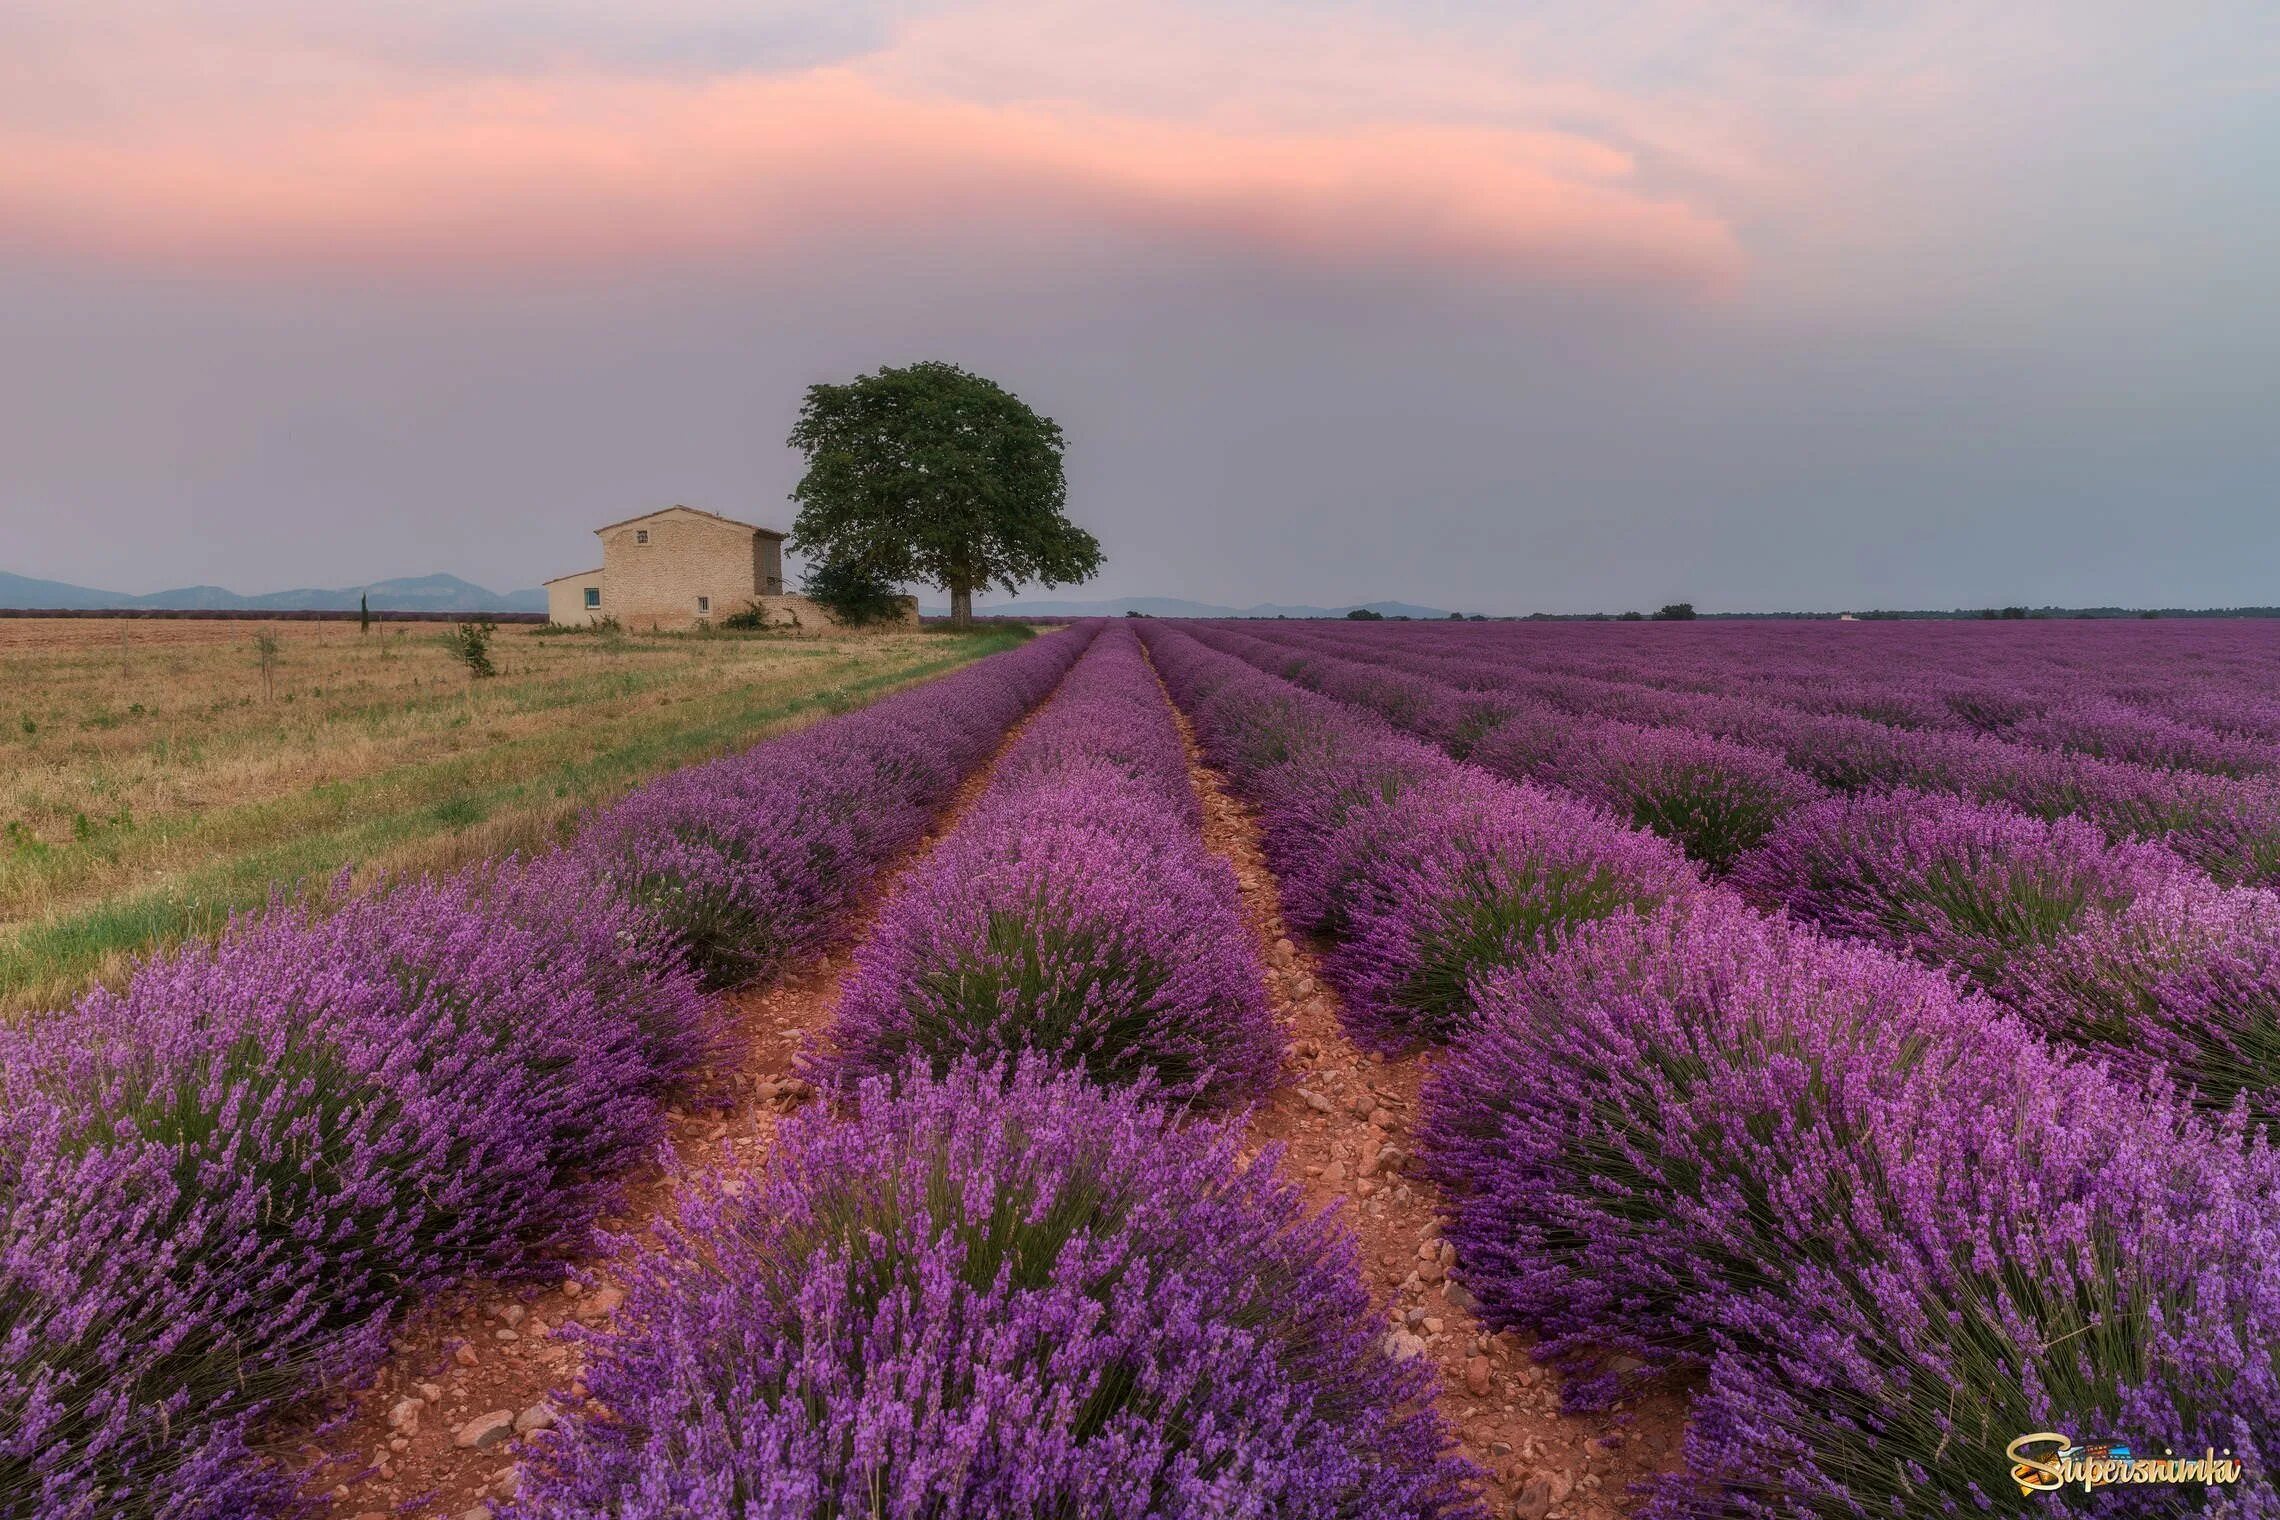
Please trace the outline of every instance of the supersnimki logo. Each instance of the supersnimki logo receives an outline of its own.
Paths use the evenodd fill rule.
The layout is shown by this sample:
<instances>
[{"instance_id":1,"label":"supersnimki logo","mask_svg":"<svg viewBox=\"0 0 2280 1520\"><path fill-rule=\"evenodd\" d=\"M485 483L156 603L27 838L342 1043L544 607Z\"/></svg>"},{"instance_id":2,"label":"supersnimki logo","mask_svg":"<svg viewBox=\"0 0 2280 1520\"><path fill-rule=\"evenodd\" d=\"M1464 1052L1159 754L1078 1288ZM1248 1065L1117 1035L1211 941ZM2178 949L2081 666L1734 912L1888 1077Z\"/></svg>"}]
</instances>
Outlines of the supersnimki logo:
<instances>
[{"instance_id":1,"label":"supersnimki logo","mask_svg":"<svg viewBox=\"0 0 2280 1520\"><path fill-rule=\"evenodd\" d=\"M2023 1495L2055 1492L2074 1484L2086 1492L2115 1484L2227 1486L2241 1481L2244 1464L2229 1451L2206 1450L2198 1456L2179 1456L2168 1451L2159 1456L2139 1456L2128 1443L2110 1440L2084 1446L2062 1432L2037 1432L2015 1438L2006 1449L2011 1475Z\"/></svg>"}]
</instances>

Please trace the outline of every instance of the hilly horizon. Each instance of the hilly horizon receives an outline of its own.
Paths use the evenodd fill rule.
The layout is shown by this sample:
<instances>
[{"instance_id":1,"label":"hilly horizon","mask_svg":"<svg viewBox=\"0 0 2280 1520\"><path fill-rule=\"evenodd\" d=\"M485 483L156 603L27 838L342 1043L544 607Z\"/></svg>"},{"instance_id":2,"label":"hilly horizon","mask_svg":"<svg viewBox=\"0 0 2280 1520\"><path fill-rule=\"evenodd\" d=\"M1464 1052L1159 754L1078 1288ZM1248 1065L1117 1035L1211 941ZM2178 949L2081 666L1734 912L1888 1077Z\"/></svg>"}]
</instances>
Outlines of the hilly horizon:
<instances>
[{"instance_id":1,"label":"hilly horizon","mask_svg":"<svg viewBox=\"0 0 2280 1520\"><path fill-rule=\"evenodd\" d=\"M366 596L374 612L545 612L545 594L541 587L498 593L449 573L390 578L342 588L297 588L249 595L213 585L184 586L143 594L122 593L0 571L0 607L28 610L85 610L130 609L225 611L355 611Z\"/></svg>"},{"instance_id":2,"label":"hilly horizon","mask_svg":"<svg viewBox=\"0 0 2280 1520\"><path fill-rule=\"evenodd\" d=\"M333 588L299 588L248 594L205 583L134 595L0 571L0 608L31 610L355 611L362 596L369 596L373 612L543 612L547 608L543 587L500 593L446 572ZM1389 617L1446 619L1451 610L1389 600L1337 605L1261 603L1241 608L1174 597L1143 596L1089 600L1017 599L976 607L977 616L1118 617L1130 612L1168 618L1342 618L1359 607ZM946 616L947 606L922 603L922 615Z\"/></svg>"}]
</instances>

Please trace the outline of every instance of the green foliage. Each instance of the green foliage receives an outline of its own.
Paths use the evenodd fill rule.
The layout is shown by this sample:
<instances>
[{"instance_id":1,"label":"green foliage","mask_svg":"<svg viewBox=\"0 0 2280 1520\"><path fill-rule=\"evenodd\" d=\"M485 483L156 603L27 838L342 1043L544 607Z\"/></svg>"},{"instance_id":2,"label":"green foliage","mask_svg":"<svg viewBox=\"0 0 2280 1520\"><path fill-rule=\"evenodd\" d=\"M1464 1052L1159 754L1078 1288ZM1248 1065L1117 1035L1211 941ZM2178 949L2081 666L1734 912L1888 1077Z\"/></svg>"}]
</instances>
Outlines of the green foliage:
<instances>
[{"instance_id":1,"label":"green foliage","mask_svg":"<svg viewBox=\"0 0 2280 1520\"><path fill-rule=\"evenodd\" d=\"M360 634L369 633L371 621L368 594L360 594L359 611L359 628Z\"/></svg>"},{"instance_id":2,"label":"green foliage","mask_svg":"<svg viewBox=\"0 0 2280 1520\"><path fill-rule=\"evenodd\" d=\"M1346 616L1349 620L1362 621L1379 621L1384 620L1382 614L1365 607L1358 607L1349 611Z\"/></svg>"},{"instance_id":3,"label":"green foliage","mask_svg":"<svg viewBox=\"0 0 2280 1520\"><path fill-rule=\"evenodd\" d=\"M811 599L834 614L841 623L854 627L894 619L901 610L901 600L892 581L873 573L855 561L827 559L808 569L803 579L803 591Z\"/></svg>"},{"instance_id":4,"label":"green foliage","mask_svg":"<svg viewBox=\"0 0 2280 1520\"><path fill-rule=\"evenodd\" d=\"M1696 618L1695 610L1691 602L1678 602L1665 605L1653 615L1653 620L1662 621L1690 621Z\"/></svg>"},{"instance_id":5,"label":"green foliage","mask_svg":"<svg viewBox=\"0 0 2280 1520\"><path fill-rule=\"evenodd\" d=\"M489 678L497 673L490 655L491 642L496 633L496 627L487 617L478 620L458 623L446 638L446 646L455 659L467 667L472 679Z\"/></svg>"},{"instance_id":6,"label":"green foliage","mask_svg":"<svg viewBox=\"0 0 2280 1520\"><path fill-rule=\"evenodd\" d=\"M1617 617L1616 621L1633 622L1645 620L1644 615L1634 610L1623 612Z\"/></svg>"},{"instance_id":7,"label":"green foliage","mask_svg":"<svg viewBox=\"0 0 2280 1520\"><path fill-rule=\"evenodd\" d=\"M970 622L972 591L997 586L1011 594L1031 580L1051 586L1088 580L1102 563L1098 542L1065 517L1064 438L1058 426L994 383L948 363L930 361L865 375L845 385L811 385L788 444L805 455L809 466L791 496L798 505L791 546L823 563L849 564L886 583L925 582L948 590L955 622Z\"/></svg>"},{"instance_id":8,"label":"green foliage","mask_svg":"<svg viewBox=\"0 0 2280 1520\"><path fill-rule=\"evenodd\" d=\"M461 831L482 821L486 814L485 806L478 797L465 793L457 793L432 805L427 814L438 825L455 832Z\"/></svg>"}]
</instances>

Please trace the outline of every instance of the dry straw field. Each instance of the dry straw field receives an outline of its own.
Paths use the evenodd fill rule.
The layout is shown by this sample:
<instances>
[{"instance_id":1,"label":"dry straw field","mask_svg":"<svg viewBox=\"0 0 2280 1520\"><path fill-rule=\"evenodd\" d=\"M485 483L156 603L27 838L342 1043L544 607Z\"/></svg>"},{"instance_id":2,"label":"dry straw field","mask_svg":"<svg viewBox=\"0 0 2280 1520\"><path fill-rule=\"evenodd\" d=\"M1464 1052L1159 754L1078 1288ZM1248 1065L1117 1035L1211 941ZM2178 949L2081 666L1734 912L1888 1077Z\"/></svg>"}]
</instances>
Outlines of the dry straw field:
<instances>
[{"instance_id":1,"label":"dry straw field","mask_svg":"<svg viewBox=\"0 0 2280 1520\"><path fill-rule=\"evenodd\" d=\"M88 979L120 971L134 955L265 901L275 884L445 866L538 843L579 810L651 773L718 753L1000 648L1016 636L1003 630L954 638L933 632L836 640L751 636L599 636L503 627L492 644L497 677L476 682L443 644L447 626L379 622L366 634L350 623L24 619L0 623L0 1010L57 1002Z\"/></svg>"}]
</instances>

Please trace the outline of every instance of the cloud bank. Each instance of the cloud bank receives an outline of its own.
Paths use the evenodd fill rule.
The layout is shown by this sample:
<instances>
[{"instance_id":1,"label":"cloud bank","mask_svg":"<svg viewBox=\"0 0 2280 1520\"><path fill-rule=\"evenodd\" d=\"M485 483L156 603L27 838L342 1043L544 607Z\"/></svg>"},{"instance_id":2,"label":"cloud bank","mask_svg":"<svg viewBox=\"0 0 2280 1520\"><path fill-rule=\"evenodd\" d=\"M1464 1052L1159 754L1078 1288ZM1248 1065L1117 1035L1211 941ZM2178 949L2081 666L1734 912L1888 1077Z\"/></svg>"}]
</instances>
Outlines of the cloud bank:
<instances>
[{"instance_id":1,"label":"cloud bank","mask_svg":"<svg viewBox=\"0 0 2280 1520\"><path fill-rule=\"evenodd\" d=\"M713 63L698 46L628 48L619 28L568 28L553 66L483 43L520 14L491 7L487 24L413 26L418 10L365 34L301 19L265 45L247 35L249 15L198 47L148 17L100 58L50 36L42 76L136 81L132 98L91 116L19 105L0 117L0 217L17 249L51 258L223 273L319 270L426 278L601 273L682 261L717 263L870 240L897 243L1088 234L1162 239L1331 270L1436 269L1496 279L1658 286L1698 295L1732 288L1745 264L1732 227L1681 192L1646 185L1635 153L1583 130L1481 119L1475 110L1324 121L1270 87L1256 100L1222 89L1207 110L1158 89L1110 108L1034 93L1037 81L1093 65L1082 39L989 6L931 20L850 59L802 61L826 48L798 18L723 40ZM1227 67L1253 39L1195 16L1198 31L1184 47L1157 41L1132 75L1168 82ZM1358 64L1333 27L1315 36L1312 82ZM994 77L941 77L961 49L991 61Z\"/></svg>"}]
</instances>

